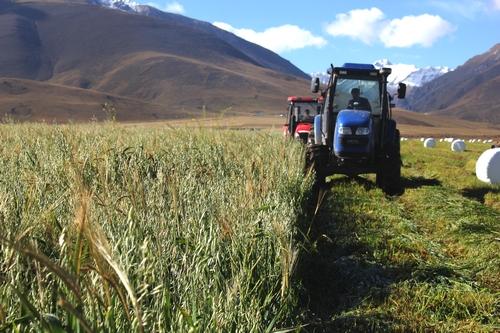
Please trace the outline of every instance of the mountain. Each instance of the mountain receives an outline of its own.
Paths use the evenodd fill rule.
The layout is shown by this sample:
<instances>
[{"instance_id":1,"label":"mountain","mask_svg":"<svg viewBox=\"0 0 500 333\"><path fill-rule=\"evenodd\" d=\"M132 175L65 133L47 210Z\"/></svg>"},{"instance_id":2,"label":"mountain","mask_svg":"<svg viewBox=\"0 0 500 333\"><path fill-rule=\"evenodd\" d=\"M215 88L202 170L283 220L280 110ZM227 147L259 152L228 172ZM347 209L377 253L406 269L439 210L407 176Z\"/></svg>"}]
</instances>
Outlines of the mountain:
<instances>
[{"instance_id":1,"label":"mountain","mask_svg":"<svg viewBox=\"0 0 500 333\"><path fill-rule=\"evenodd\" d=\"M445 74L453 70L448 67L444 66L440 66L436 67L428 67L420 68L410 74L403 80L408 86L413 87L420 87L427 83L432 81Z\"/></svg>"},{"instance_id":2,"label":"mountain","mask_svg":"<svg viewBox=\"0 0 500 333\"><path fill-rule=\"evenodd\" d=\"M433 67L427 67L419 68L414 65L408 64L394 64L385 58L374 62L373 65L378 68L387 67L392 69L392 73L389 77L389 85L390 89L397 89L399 83L404 82L409 87L419 87L431 81L448 72L453 70L445 66Z\"/></svg>"},{"instance_id":3,"label":"mountain","mask_svg":"<svg viewBox=\"0 0 500 333\"><path fill-rule=\"evenodd\" d=\"M447 115L469 120L500 123L500 42L483 54L473 57L453 71L445 74L438 78L414 90L408 102L414 110L422 112L437 112L443 115Z\"/></svg>"},{"instance_id":4,"label":"mountain","mask_svg":"<svg viewBox=\"0 0 500 333\"><path fill-rule=\"evenodd\" d=\"M67 108L73 119L82 119L75 115L82 106L81 101L71 102L82 92L85 105L93 105L100 111L99 105L109 100L107 96L122 102L122 108L118 110L118 119L137 120L164 119L182 114L218 111L235 112L279 112L286 103L286 96L306 93L308 88L307 75L279 56L261 47L242 40L205 22L198 21L174 14L163 13L151 7L142 7L140 14L124 2L119 10L107 8L94 1L90 4L84 0L0 1L0 79L7 83L0 93L0 113L16 116L20 109L31 110L23 113L31 120L47 119L45 110ZM31 94L33 98L26 99L8 87L12 79L19 79L14 85L22 86L25 97ZM51 120L64 121L68 116L50 113ZM126 101L133 101L140 110L123 106ZM66 98L58 94L68 94Z\"/></svg>"},{"instance_id":5,"label":"mountain","mask_svg":"<svg viewBox=\"0 0 500 333\"><path fill-rule=\"evenodd\" d=\"M212 34L242 52L254 61L261 66L283 73L303 78L309 80L310 76L305 73L294 65L289 61L280 57L272 51L253 43L243 39L225 30L218 28L207 22L201 21L170 13L163 12L149 6L139 6L138 9L142 15L160 18L166 20L177 19L178 23L189 26L201 32Z\"/></svg>"},{"instance_id":6,"label":"mountain","mask_svg":"<svg viewBox=\"0 0 500 333\"><path fill-rule=\"evenodd\" d=\"M279 72L309 79L311 78L295 66L290 62L278 56L273 52L267 49L238 37L231 33L216 27L210 23L190 18L180 15L161 11L154 7L147 5L140 5L132 1L124 0L115 1L113 0L88 0L88 3L128 12L156 18L171 22L200 31L200 32L214 35L242 52L258 64L266 68L270 68Z\"/></svg>"}]
</instances>

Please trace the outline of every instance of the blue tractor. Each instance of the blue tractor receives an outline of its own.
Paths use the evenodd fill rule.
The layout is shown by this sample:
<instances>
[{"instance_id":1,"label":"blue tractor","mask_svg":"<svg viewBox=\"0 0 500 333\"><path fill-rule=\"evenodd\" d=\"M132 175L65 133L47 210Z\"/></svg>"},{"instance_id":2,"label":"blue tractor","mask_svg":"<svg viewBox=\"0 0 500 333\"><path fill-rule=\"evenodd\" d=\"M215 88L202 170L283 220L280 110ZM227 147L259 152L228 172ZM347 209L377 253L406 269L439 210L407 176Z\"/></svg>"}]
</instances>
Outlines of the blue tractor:
<instances>
[{"instance_id":1,"label":"blue tractor","mask_svg":"<svg viewBox=\"0 0 500 333\"><path fill-rule=\"evenodd\" d=\"M315 170L315 186L320 187L324 185L328 176L335 174L342 174L353 177L362 174L376 174L376 185L389 195L396 195L402 193L401 180L400 134L392 117L392 97L387 88L387 79L391 72L391 68L384 68L378 69L369 64L360 64L348 63L340 67L332 67L328 70L329 78L328 86L320 93L324 98L324 104L320 114L315 117L313 131L310 136L306 152L306 168ZM320 92L320 83L319 78L313 78L311 85L311 89L314 94ZM397 98L404 98L406 93L406 85L400 82L397 94Z\"/></svg>"}]
</instances>

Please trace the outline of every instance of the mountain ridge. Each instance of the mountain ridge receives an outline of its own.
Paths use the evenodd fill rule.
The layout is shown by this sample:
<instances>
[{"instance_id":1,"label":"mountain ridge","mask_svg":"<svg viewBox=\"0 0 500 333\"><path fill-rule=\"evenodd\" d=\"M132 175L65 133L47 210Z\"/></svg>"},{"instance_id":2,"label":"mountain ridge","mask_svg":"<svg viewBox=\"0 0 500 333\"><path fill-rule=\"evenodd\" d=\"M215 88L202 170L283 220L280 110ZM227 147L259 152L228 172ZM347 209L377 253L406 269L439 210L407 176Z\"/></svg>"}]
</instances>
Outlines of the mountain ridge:
<instances>
[{"instance_id":1,"label":"mountain ridge","mask_svg":"<svg viewBox=\"0 0 500 333\"><path fill-rule=\"evenodd\" d=\"M485 52L471 58L453 71L442 76L415 90L410 98L409 102L413 110L421 112L436 112L440 114L458 117L469 120L480 121L488 121L500 123L500 97L498 93L500 89L500 42Z\"/></svg>"},{"instance_id":2,"label":"mountain ridge","mask_svg":"<svg viewBox=\"0 0 500 333\"><path fill-rule=\"evenodd\" d=\"M178 24L187 25L200 31L206 33L210 33L215 35L231 45L241 50L250 58L258 64L264 67L272 69L281 72L309 79L310 77L287 60L280 57L283 60L277 61L276 58L277 54L259 45L243 39L230 32L219 28L208 22L203 21L187 17L183 15L174 13L166 12L149 5L141 5L131 1L95 0L88 0L89 3L110 8L117 9L150 17L158 18L164 20L175 20Z\"/></svg>"}]
</instances>

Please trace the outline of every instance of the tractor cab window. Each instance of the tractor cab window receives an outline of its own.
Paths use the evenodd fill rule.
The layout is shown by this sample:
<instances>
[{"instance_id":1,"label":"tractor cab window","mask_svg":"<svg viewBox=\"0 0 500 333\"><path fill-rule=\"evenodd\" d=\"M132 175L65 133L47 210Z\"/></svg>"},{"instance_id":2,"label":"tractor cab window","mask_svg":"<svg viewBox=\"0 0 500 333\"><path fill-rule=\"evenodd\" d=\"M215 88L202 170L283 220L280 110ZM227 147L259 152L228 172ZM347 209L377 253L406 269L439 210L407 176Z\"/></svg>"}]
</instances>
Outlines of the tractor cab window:
<instances>
[{"instance_id":1,"label":"tractor cab window","mask_svg":"<svg viewBox=\"0 0 500 333\"><path fill-rule=\"evenodd\" d=\"M314 120L314 115L318 114L318 110L317 103L313 103L302 102L298 103L293 104L293 111L297 118L296 118L298 122L311 122L311 124Z\"/></svg>"},{"instance_id":2,"label":"tractor cab window","mask_svg":"<svg viewBox=\"0 0 500 333\"><path fill-rule=\"evenodd\" d=\"M354 109L372 110L372 114L381 114L380 89L378 80L372 80L348 78L340 78L337 79L334 101L333 110L336 113L344 109L352 108L353 100L356 100ZM358 101L360 101L359 108L355 107L358 105ZM356 95L360 97L353 97Z\"/></svg>"}]
</instances>

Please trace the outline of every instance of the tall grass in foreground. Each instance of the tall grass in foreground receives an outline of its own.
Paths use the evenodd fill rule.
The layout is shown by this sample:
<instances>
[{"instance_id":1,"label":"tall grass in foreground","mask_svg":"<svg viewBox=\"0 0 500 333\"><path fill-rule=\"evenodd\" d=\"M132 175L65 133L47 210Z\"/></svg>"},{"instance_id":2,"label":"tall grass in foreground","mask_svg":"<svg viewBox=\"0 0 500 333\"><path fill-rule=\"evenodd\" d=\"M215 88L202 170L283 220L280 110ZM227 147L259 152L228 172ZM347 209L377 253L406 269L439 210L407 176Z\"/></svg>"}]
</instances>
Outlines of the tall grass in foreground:
<instances>
[{"instance_id":1,"label":"tall grass in foreground","mask_svg":"<svg viewBox=\"0 0 500 333\"><path fill-rule=\"evenodd\" d=\"M122 332L137 331L195 332L218 331L263 332L286 324L297 302L296 289L289 286L297 251L294 243L296 219L302 208L309 185L303 178L301 147L295 143L285 143L275 134L210 130L126 129L111 125L91 126L1 125L0 130L0 302L0 330L25 331L49 330Z\"/></svg>"}]
</instances>

